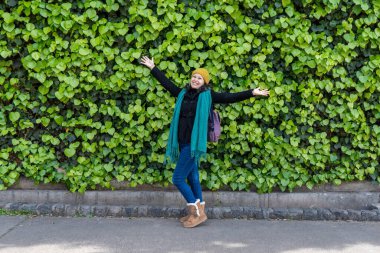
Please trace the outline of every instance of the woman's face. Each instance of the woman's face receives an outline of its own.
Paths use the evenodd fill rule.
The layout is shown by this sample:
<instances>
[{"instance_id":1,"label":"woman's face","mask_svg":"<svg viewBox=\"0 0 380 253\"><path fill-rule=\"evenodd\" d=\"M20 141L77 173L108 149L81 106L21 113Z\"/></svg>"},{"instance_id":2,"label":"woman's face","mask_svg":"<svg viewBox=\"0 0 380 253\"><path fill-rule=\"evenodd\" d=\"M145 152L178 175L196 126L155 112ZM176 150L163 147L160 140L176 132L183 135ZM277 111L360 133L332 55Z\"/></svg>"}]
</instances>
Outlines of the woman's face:
<instances>
[{"instance_id":1,"label":"woman's face","mask_svg":"<svg viewBox=\"0 0 380 253\"><path fill-rule=\"evenodd\" d=\"M199 74L195 74L193 75L192 76L191 80L190 84L191 82L191 87L194 89L198 89L203 86L205 82L204 81L203 77Z\"/></svg>"}]
</instances>

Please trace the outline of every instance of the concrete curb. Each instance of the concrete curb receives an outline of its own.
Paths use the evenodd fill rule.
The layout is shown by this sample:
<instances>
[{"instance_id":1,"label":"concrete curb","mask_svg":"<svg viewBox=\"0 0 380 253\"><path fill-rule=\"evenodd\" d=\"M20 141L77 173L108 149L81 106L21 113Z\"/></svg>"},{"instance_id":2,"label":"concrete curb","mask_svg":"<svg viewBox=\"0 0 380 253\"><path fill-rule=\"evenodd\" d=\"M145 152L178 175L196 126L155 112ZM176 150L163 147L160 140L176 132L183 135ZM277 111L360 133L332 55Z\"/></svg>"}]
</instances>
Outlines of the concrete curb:
<instances>
[{"instance_id":1,"label":"concrete curb","mask_svg":"<svg viewBox=\"0 0 380 253\"><path fill-rule=\"evenodd\" d=\"M244 207L267 208L329 208L346 209L367 210L375 204L379 203L380 193L376 192L335 192L281 193L259 194L252 192L232 192L220 191L216 192L204 191L203 196L209 207ZM0 202L7 203L34 203L38 204L47 203L55 204L86 205L135 206L149 206L166 207L183 208L186 204L183 198L178 191L134 191L130 190L108 191L88 191L83 194L70 192L65 190L7 190L5 191L0 191Z\"/></svg>"},{"instance_id":2,"label":"concrete curb","mask_svg":"<svg viewBox=\"0 0 380 253\"><path fill-rule=\"evenodd\" d=\"M315 185L312 190L308 189L306 186L294 188L293 191L294 193L303 192L376 192L380 193L380 184L375 182L363 181L358 181L354 182L344 182L340 185L335 185L330 183ZM37 184L32 180L24 177L20 177L18 181L8 189L19 190L67 190L67 185L60 183L55 184L51 183L41 184L43 183ZM119 182L113 179L110 183L114 190L122 190L145 191L175 191L177 190L175 186L171 185L164 187L161 185L149 184L139 185L135 187L131 187L127 181ZM231 191L230 187L224 187L219 190L221 191ZM106 189L100 187L95 190L103 190L110 191L110 189ZM280 189L275 188L272 192L281 192ZM254 188L250 192L257 192Z\"/></svg>"}]
</instances>

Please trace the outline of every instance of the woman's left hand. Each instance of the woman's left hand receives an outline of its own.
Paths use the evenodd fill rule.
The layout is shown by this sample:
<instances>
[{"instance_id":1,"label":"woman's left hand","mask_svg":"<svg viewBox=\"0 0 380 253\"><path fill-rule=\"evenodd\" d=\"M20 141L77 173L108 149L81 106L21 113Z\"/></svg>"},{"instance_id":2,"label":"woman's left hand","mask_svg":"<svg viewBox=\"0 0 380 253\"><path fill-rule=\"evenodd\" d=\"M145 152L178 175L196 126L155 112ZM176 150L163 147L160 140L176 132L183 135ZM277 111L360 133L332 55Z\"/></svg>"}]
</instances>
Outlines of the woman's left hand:
<instances>
[{"instance_id":1,"label":"woman's left hand","mask_svg":"<svg viewBox=\"0 0 380 253\"><path fill-rule=\"evenodd\" d=\"M257 88L253 90L252 93L254 96L268 96L269 94L269 90L267 89L262 90L259 88Z\"/></svg>"}]
</instances>

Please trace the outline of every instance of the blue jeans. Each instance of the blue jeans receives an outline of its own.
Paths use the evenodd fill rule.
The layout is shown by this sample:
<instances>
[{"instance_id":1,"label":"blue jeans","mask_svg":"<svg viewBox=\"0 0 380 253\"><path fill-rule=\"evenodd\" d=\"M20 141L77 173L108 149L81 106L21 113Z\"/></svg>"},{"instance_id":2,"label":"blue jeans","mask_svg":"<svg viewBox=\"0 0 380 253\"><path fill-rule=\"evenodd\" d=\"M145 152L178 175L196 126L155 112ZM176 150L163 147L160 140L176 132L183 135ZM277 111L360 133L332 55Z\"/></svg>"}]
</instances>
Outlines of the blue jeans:
<instances>
[{"instance_id":1,"label":"blue jeans","mask_svg":"<svg viewBox=\"0 0 380 253\"><path fill-rule=\"evenodd\" d=\"M202 203L202 192L200 183L199 178L198 166L196 163L194 158L191 158L191 151L190 144L179 144L180 152L179 159L176 165L173 176L172 180L174 185L176 186L188 203L195 203L198 198ZM187 178L189 184L185 183Z\"/></svg>"}]
</instances>

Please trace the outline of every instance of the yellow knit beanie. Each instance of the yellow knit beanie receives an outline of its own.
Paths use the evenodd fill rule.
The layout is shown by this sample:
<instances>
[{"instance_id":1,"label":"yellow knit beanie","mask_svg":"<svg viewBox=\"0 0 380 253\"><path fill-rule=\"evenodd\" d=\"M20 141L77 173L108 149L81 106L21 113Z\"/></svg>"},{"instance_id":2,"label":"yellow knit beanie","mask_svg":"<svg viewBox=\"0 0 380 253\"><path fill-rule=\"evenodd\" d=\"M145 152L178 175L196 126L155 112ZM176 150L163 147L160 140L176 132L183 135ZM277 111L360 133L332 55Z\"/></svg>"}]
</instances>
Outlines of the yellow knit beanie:
<instances>
[{"instance_id":1,"label":"yellow knit beanie","mask_svg":"<svg viewBox=\"0 0 380 253\"><path fill-rule=\"evenodd\" d=\"M192 75L197 74L201 75L204 80L206 84L208 84L210 80L209 72L204 68L199 68L195 70L192 73Z\"/></svg>"}]
</instances>

